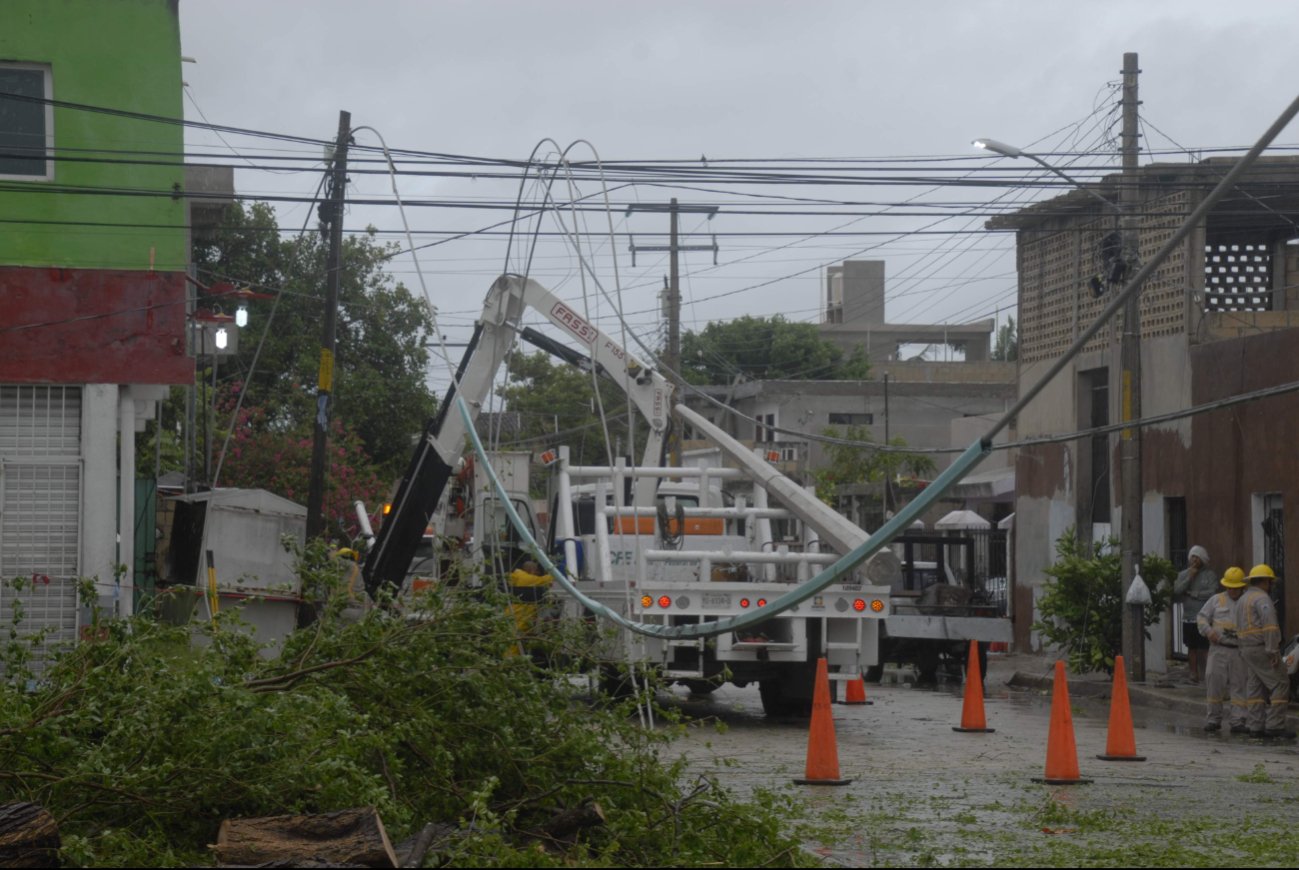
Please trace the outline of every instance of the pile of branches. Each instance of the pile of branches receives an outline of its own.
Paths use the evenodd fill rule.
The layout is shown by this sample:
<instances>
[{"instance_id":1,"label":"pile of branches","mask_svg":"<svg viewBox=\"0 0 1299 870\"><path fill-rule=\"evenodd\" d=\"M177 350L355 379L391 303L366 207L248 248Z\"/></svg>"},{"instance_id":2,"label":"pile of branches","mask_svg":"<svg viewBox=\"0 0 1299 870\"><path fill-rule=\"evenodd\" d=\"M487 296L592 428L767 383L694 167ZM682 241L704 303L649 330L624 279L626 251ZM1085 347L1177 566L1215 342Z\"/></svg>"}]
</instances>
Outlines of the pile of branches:
<instances>
[{"instance_id":1,"label":"pile of branches","mask_svg":"<svg viewBox=\"0 0 1299 870\"><path fill-rule=\"evenodd\" d=\"M432 593L415 607L380 606L343 620L345 595L333 595L313 625L289 636L274 656L220 617L194 640L195 626L171 627L148 618L105 622L37 674L23 671L29 655L11 638L0 695L0 802L25 801L45 807L59 823L64 864L87 866L192 866L213 863L217 831L226 819L375 808L395 841L435 827L446 833L426 864L511 866L792 865L808 861L781 820L788 808L768 794L738 801L715 781L688 778L681 763L665 760L672 729L644 730L626 706L591 699L584 681L554 662L581 661L586 638L555 627L547 666L518 653L517 627L505 603L488 594L450 590ZM329 560L308 551L302 569L306 588L338 588ZM601 822L556 832L555 818L598 805Z\"/></svg>"}]
</instances>

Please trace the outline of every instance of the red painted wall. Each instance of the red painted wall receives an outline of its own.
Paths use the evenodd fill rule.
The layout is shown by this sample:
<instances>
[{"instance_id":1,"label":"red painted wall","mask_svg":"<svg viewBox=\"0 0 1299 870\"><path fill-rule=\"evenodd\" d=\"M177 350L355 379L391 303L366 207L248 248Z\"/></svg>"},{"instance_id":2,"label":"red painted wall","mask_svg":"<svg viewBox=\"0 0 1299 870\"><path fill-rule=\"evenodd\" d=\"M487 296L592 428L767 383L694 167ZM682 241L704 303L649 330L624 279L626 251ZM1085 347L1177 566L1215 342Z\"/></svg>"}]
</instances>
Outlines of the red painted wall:
<instances>
[{"instance_id":1,"label":"red painted wall","mask_svg":"<svg viewBox=\"0 0 1299 870\"><path fill-rule=\"evenodd\" d=\"M0 383L93 383L192 384L195 363L186 353L185 277L183 273L15 267L3 267L0 276Z\"/></svg>"},{"instance_id":2,"label":"red painted wall","mask_svg":"<svg viewBox=\"0 0 1299 870\"><path fill-rule=\"evenodd\" d=\"M1214 566L1221 569L1235 563L1249 570L1256 531L1252 522L1252 494L1278 491L1283 497L1286 560L1284 629L1291 634L1299 630L1299 451L1299 393L1292 392L1198 415L1192 419L1192 454L1187 488L1188 518L1192 542L1208 546ZM1299 381L1299 330L1289 329L1208 343L1192 348L1193 403L1200 404L1268 387Z\"/></svg>"}]
</instances>

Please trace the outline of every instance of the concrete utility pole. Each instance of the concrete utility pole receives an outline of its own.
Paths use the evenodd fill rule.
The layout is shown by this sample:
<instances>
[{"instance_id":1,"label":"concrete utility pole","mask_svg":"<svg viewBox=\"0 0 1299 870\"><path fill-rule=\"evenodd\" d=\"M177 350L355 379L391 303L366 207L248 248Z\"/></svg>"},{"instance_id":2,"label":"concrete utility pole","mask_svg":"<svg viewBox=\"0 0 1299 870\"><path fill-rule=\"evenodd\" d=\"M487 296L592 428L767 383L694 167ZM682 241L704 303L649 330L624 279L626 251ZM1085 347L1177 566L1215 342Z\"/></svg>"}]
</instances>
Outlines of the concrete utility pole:
<instances>
[{"instance_id":1,"label":"concrete utility pole","mask_svg":"<svg viewBox=\"0 0 1299 870\"><path fill-rule=\"evenodd\" d=\"M675 197L667 204L633 204L628 207L626 214L630 215L634 211L668 211L670 215L669 244L665 246L637 246L633 239L630 248L635 266L635 253L657 251L670 253L669 281L666 288L668 329L667 343L664 358L667 379L674 385L675 401L683 401L680 350L680 314L679 253L683 251L713 251L715 264L718 248L715 238L712 245L679 245L679 214L683 212L707 214L710 220L719 211L717 206L681 206ZM670 466L680 465L680 417L673 411L670 415L669 435L665 444Z\"/></svg>"},{"instance_id":2,"label":"concrete utility pole","mask_svg":"<svg viewBox=\"0 0 1299 870\"><path fill-rule=\"evenodd\" d=\"M1138 171L1138 57L1136 53L1125 53L1123 66L1121 151L1122 155L1122 177L1119 191L1121 240L1125 279L1139 260L1139 210L1140 198ZM1141 461L1141 432L1137 426L1121 429L1120 443L1121 501L1121 564L1122 592L1125 596L1139 570L1143 551L1142 516L1143 491ZM1140 290L1125 301L1120 349L1121 373L1121 421L1128 424L1141 417L1141 359ZM1129 670L1128 679L1139 682L1145 680L1143 606L1124 604L1122 612L1122 651Z\"/></svg>"},{"instance_id":3,"label":"concrete utility pole","mask_svg":"<svg viewBox=\"0 0 1299 870\"><path fill-rule=\"evenodd\" d=\"M331 410L338 301L341 276L341 254L348 148L351 130L349 112L340 111L337 140L331 170L329 196L323 207L329 226L329 248L327 266L327 281L322 334L312 460L310 470L306 535L308 540L322 536L325 530L323 508L325 481L326 451Z\"/></svg>"}]
</instances>

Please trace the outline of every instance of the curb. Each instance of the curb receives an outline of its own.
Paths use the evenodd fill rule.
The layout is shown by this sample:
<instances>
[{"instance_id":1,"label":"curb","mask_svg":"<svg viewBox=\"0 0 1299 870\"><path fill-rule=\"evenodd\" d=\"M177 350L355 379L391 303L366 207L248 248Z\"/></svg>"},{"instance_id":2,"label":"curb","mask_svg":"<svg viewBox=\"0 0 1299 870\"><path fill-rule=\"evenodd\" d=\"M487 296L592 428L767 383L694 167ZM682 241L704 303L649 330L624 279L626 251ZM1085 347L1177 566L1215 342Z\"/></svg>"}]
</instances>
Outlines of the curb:
<instances>
[{"instance_id":1,"label":"curb","mask_svg":"<svg viewBox=\"0 0 1299 870\"><path fill-rule=\"evenodd\" d=\"M1193 698L1171 695L1167 692L1141 683L1128 683L1129 699L1131 704L1146 707L1156 707L1202 718L1206 710L1203 698ZM1112 684L1085 679L1069 682L1070 697L1108 698L1112 690ZM1011 688L1025 689L1052 690L1054 681L1052 676L1030 674L1016 671L1006 683ZM1287 717L1287 727L1294 727L1296 723L1296 707L1292 699Z\"/></svg>"}]
</instances>

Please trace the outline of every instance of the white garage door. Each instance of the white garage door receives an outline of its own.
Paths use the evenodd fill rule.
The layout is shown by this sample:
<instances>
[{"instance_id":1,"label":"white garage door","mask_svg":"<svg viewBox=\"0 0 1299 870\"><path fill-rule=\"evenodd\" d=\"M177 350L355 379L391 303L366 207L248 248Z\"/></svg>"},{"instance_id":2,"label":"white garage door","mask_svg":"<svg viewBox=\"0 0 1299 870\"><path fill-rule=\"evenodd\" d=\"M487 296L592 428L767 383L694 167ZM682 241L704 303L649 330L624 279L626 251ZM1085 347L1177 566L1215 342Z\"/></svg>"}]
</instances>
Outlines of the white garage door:
<instances>
[{"instance_id":1,"label":"white garage door","mask_svg":"<svg viewBox=\"0 0 1299 870\"><path fill-rule=\"evenodd\" d=\"M0 385L0 580L0 622L9 623L16 605L22 608L24 633L44 634L44 646L76 640L77 580L80 574L81 432L82 391L80 387Z\"/></svg>"}]
</instances>

